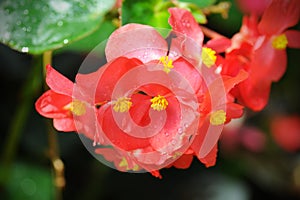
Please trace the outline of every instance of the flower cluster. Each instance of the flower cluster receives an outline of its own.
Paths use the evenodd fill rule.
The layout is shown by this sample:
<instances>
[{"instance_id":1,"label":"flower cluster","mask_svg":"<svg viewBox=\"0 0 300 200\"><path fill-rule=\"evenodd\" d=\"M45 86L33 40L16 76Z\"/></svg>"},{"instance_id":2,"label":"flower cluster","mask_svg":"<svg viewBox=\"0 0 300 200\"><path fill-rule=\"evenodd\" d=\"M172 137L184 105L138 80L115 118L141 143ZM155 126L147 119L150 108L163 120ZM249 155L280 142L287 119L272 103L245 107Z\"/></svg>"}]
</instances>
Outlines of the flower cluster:
<instances>
[{"instance_id":1,"label":"flower cluster","mask_svg":"<svg viewBox=\"0 0 300 200\"><path fill-rule=\"evenodd\" d=\"M300 31L287 29L297 24L300 17L300 6L299 1L295 0L286 0L288 1L274 0L255 1L241 0L242 5L257 4L254 6L250 6L247 10L250 14L244 16L242 26L239 33L235 34L231 40L232 44L229 48L225 49L225 58L218 56L218 64L222 66L222 74L234 76L242 69L248 71L249 77L235 88L232 92L234 95L242 104L255 111L260 111L267 105L269 97L272 82L279 81L285 72L287 64L286 47L300 48Z\"/></svg>"},{"instance_id":2,"label":"flower cluster","mask_svg":"<svg viewBox=\"0 0 300 200\"><path fill-rule=\"evenodd\" d=\"M217 150L217 144L224 125L232 119L242 117L244 105L254 110L260 110L266 105L272 81L277 81L283 75L286 65L286 57L285 50L286 46L299 47L298 32L285 30L297 23L299 16L299 7L296 1L272 1L266 8L262 16L253 15L245 17L241 31L230 40L225 38L210 40L207 44L203 44L204 36L202 30L190 12L184 9L176 8L169 8L170 15L169 22L172 28L164 39L159 31L150 26L138 24L128 24L121 27L111 34L106 46L105 53L107 63L96 71L91 73L78 73L74 84L49 65L47 67L46 81L50 89L43 94L36 102L36 109L42 115L49 118L53 118L54 127L60 131L76 131L91 142L87 144L96 158L102 159L107 164L121 171L139 172L146 171L157 177L161 177L158 170L174 166L178 168L188 168L195 157L207 167L215 165ZM270 20L280 16L285 21L274 25L270 25ZM288 16L291 21L287 22L282 15ZM225 57L219 56L220 52L225 52ZM222 42L226 43L223 47L217 46Z\"/></svg>"}]
</instances>

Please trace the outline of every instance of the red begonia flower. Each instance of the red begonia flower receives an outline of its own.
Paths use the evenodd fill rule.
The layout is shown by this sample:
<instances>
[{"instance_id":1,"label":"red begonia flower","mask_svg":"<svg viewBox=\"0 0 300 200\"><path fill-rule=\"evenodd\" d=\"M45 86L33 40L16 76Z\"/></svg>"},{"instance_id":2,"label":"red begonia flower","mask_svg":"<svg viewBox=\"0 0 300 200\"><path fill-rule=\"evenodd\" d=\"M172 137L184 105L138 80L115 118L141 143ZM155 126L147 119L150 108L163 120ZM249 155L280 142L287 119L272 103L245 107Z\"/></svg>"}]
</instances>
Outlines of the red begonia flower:
<instances>
[{"instance_id":1,"label":"red begonia flower","mask_svg":"<svg viewBox=\"0 0 300 200\"><path fill-rule=\"evenodd\" d=\"M271 132L274 139L279 146L283 149L290 152L294 152L300 149L300 116L294 115L290 115L292 116L277 116L272 119L271 124Z\"/></svg>"},{"instance_id":2,"label":"red begonia flower","mask_svg":"<svg viewBox=\"0 0 300 200\"><path fill-rule=\"evenodd\" d=\"M288 47L300 48L300 31L285 30L298 22L300 14L300 5L297 0L284 1L274 0L270 4L265 10L261 18L256 17L255 13L248 17L244 17L243 24L240 32L233 37L232 47L227 50L225 60L219 59L222 64L223 68L221 73L234 76L241 69L246 70L249 74L249 78L245 81L238 85L237 89L235 89L233 93L241 103L255 111L262 110L267 104L270 92L272 82L277 81L282 77L286 70L287 58L285 48Z\"/></svg>"},{"instance_id":3,"label":"red begonia flower","mask_svg":"<svg viewBox=\"0 0 300 200\"><path fill-rule=\"evenodd\" d=\"M249 13L259 15L261 15L269 4L270 4L272 0L237 0L238 5L241 10L245 13Z\"/></svg>"},{"instance_id":4,"label":"red begonia flower","mask_svg":"<svg viewBox=\"0 0 300 200\"><path fill-rule=\"evenodd\" d=\"M46 83L51 88L41 96L37 101L35 105L37 111L43 116L49 118L53 118L54 127L60 131L77 131L73 120L72 110L71 112L70 107L72 100L72 93L73 83L60 74L54 69L49 65L47 65Z\"/></svg>"},{"instance_id":5,"label":"red begonia flower","mask_svg":"<svg viewBox=\"0 0 300 200\"><path fill-rule=\"evenodd\" d=\"M216 164L217 144L223 125L233 118L240 117L243 112L243 107L235 103L235 98L229 93L236 85L247 78L248 74L242 67L233 74L220 75L219 66L215 66L216 52L207 47L202 48L203 38L203 33L190 12L184 9L172 8L168 10L171 14L169 22L173 29L167 39L163 38L155 29L149 26L136 24L129 24L121 27L109 37L105 51L107 63L95 72L86 74L77 74L74 84L55 71L51 67L47 75L48 83L51 90L45 94L54 98L42 105L45 99L44 95L38 100L37 109L42 115L62 121L71 120L74 129L94 141L92 151L103 156L108 162L112 162L115 168L121 171L138 171L145 170L157 177L161 177L158 170L164 167L174 166L178 168L189 168L194 155L208 167ZM43 109L54 104L55 110Z\"/></svg>"},{"instance_id":6,"label":"red begonia flower","mask_svg":"<svg viewBox=\"0 0 300 200\"><path fill-rule=\"evenodd\" d=\"M54 69L52 66L48 65L46 67L47 72L46 75L46 82L50 89L43 94L36 102L35 105L36 109L42 116L53 119L53 124L56 129L60 131L68 132L72 131L76 131L84 134L91 139L93 139L96 124L91 117L87 118L87 116L93 116L91 113L95 110L90 105L86 99L84 99L82 95L74 96L73 93L74 83L73 83ZM81 119L79 123L75 124L74 121L74 116Z\"/></svg>"}]
</instances>

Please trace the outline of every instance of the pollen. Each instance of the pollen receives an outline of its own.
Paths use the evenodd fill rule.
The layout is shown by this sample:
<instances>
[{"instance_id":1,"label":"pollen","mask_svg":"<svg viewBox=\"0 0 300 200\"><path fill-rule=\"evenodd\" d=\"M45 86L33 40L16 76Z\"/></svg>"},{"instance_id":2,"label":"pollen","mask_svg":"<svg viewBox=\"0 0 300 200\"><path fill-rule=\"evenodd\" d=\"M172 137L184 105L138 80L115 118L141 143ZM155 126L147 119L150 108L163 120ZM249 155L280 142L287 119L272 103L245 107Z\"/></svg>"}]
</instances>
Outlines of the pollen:
<instances>
[{"instance_id":1,"label":"pollen","mask_svg":"<svg viewBox=\"0 0 300 200\"><path fill-rule=\"evenodd\" d=\"M282 50L286 48L288 43L288 40L285 34L280 34L282 35L279 35L273 38L272 42L272 46L273 48L278 50Z\"/></svg>"},{"instance_id":2,"label":"pollen","mask_svg":"<svg viewBox=\"0 0 300 200\"><path fill-rule=\"evenodd\" d=\"M221 125L225 123L226 119L226 112L223 110L219 110L214 112L210 115L210 123L213 125Z\"/></svg>"},{"instance_id":3,"label":"pollen","mask_svg":"<svg viewBox=\"0 0 300 200\"><path fill-rule=\"evenodd\" d=\"M73 100L73 101L64 107L64 109L69 110L71 111L73 115L80 116L85 114L86 112L86 107L85 103L79 100Z\"/></svg>"},{"instance_id":4,"label":"pollen","mask_svg":"<svg viewBox=\"0 0 300 200\"><path fill-rule=\"evenodd\" d=\"M170 72L172 68L174 68L172 59L171 58L170 60L168 56L162 56L160 59L160 63L163 63L161 64L165 67L164 68L163 70L167 73L168 73Z\"/></svg>"},{"instance_id":5,"label":"pollen","mask_svg":"<svg viewBox=\"0 0 300 200\"><path fill-rule=\"evenodd\" d=\"M217 58L215 54L216 54L216 52L210 48L204 47L202 49L202 55L201 53L202 61L203 63L209 68L215 64L216 60L216 58Z\"/></svg>"},{"instance_id":6,"label":"pollen","mask_svg":"<svg viewBox=\"0 0 300 200\"><path fill-rule=\"evenodd\" d=\"M130 101L131 99L127 97L120 97L122 98L118 98L113 104L114 104L113 109L116 112L122 112L120 113L127 112L129 110L132 105L132 102Z\"/></svg>"},{"instance_id":7,"label":"pollen","mask_svg":"<svg viewBox=\"0 0 300 200\"><path fill-rule=\"evenodd\" d=\"M136 164L135 163L132 169L130 168L129 167L128 163L125 157L122 157L122 159L119 164L119 167L126 167L126 170L130 170L137 171L139 170L139 166Z\"/></svg>"},{"instance_id":8,"label":"pollen","mask_svg":"<svg viewBox=\"0 0 300 200\"><path fill-rule=\"evenodd\" d=\"M150 100L152 104L151 103L151 108L152 108L157 111L161 111L166 109L168 105L168 102L164 96L163 96L157 95L159 96L154 97Z\"/></svg>"}]
</instances>

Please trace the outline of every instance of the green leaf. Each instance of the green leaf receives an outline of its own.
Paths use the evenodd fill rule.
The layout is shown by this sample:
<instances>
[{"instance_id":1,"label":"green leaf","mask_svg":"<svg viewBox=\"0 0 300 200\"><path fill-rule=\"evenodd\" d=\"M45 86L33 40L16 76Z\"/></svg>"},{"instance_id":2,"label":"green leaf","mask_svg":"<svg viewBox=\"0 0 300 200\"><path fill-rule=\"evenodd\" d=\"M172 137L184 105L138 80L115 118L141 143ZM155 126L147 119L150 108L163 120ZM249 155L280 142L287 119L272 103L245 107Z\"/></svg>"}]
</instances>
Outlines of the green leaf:
<instances>
[{"instance_id":1,"label":"green leaf","mask_svg":"<svg viewBox=\"0 0 300 200\"><path fill-rule=\"evenodd\" d=\"M126 0L123 2L122 13L122 24L135 23L139 23L149 25L156 27L165 28L170 28L169 24L168 23L168 19L170 15L168 12L168 8L173 6L173 4L169 2L166 2L162 0Z\"/></svg>"},{"instance_id":2,"label":"green leaf","mask_svg":"<svg viewBox=\"0 0 300 200\"><path fill-rule=\"evenodd\" d=\"M192 3L196 5L201 8L204 8L212 5L217 2L215 1L217 0L180 0L180 2L183 2Z\"/></svg>"},{"instance_id":3,"label":"green leaf","mask_svg":"<svg viewBox=\"0 0 300 200\"><path fill-rule=\"evenodd\" d=\"M31 164L21 163L15 163L14 168L13 166L11 177L7 185L8 199L15 200L20 200L18 199L27 200L49 200L54 199L54 192L55 190L53 181L52 176L49 169L45 169Z\"/></svg>"},{"instance_id":4,"label":"green leaf","mask_svg":"<svg viewBox=\"0 0 300 200\"><path fill-rule=\"evenodd\" d=\"M115 4L115 0L87 0L83 1L77 0L40 0L36 1L30 0L6 0L0 3L0 41L5 44L16 50L33 54L40 54L45 51L59 48L67 44L84 37L96 30L99 26L104 16Z\"/></svg>"},{"instance_id":5,"label":"green leaf","mask_svg":"<svg viewBox=\"0 0 300 200\"><path fill-rule=\"evenodd\" d=\"M112 21L105 21L100 25L102 26L98 27L96 31L86 37L85 37L80 40L76 41L61 48L56 50L55 53L59 53L65 51L87 52L89 52L99 44L107 39L116 28Z\"/></svg>"}]
</instances>

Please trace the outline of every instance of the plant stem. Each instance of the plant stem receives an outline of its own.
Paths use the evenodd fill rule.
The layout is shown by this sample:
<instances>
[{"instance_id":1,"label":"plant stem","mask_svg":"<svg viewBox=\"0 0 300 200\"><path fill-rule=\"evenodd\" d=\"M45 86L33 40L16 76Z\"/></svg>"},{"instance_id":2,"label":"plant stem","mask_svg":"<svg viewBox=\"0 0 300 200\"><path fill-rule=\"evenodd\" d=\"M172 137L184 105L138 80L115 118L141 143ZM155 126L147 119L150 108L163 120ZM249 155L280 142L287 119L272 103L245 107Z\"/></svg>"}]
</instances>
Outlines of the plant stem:
<instances>
[{"instance_id":1,"label":"plant stem","mask_svg":"<svg viewBox=\"0 0 300 200\"><path fill-rule=\"evenodd\" d=\"M205 36L207 36L208 38L215 39L224 38L226 37L206 27L202 26L200 26Z\"/></svg>"},{"instance_id":2,"label":"plant stem","mask_svg":"<svg viewBox=\"0 0 300 200\"><path fill-rule=\"evenodd\" d=\"M48 143L49 147L48 154L49 157L53 168L54 174L55 194L56 200L58 200L62 199L62 192L65 185L64 170L64 164L60 158L59 155L59 148L57 140L56 132L53 127L52 122L51 120L47 119L47 123ZM43 63L44 75L46 75L46 70L45 68L47 64L51 65L52 57L52 51L48 51L43 53ZM47 89L47 87L45 84L45 89Z\"/></svg>"},{"instance_id":3,"label":"plant stem","mask_svg":"<svg viewBox=\"0 0 300 200\"><path fill-rule=\"evenodd\" d=\"M18 104L16 109L16 113L14 115L8 130L8 134L2 151L1 163L0 178L0 184L4 186L9 179L11 171L11 167L16 155L18 148L21 136L24 130L25 125L29 114L33 104L34 99L38 92L41 87L42 80L41 79L41 62L42 64L41 56L34 56L33 59L31 71L29 73L26 81L24 85L21 90L20 102Z\"/></svg>"}]
</instances>

